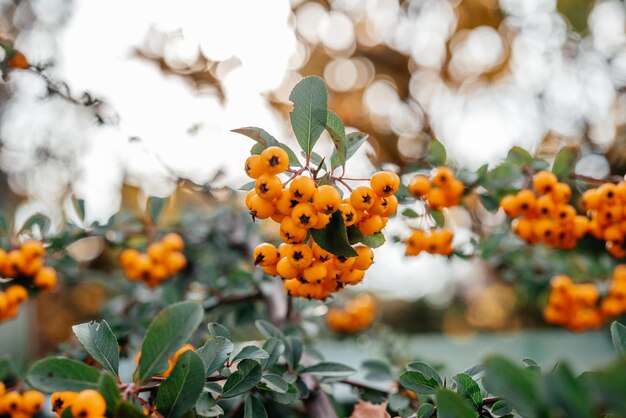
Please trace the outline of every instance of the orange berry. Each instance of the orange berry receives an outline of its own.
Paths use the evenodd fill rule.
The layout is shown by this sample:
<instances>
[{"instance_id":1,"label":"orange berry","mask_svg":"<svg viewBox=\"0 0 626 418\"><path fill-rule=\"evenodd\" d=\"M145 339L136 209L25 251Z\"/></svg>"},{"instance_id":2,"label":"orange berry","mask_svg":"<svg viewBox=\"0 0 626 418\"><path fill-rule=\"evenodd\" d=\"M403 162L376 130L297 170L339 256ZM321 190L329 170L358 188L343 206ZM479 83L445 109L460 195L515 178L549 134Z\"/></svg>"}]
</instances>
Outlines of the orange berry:
<instances>
[{"instance_id":1,"label":"orange berry","mask_svg":"<svg viewBox=\"0 0 626 418\"><path fill-rule=\"evenodd\" d=\"M45 255L46 251L43 245L40 241L33 240L29 240L24 242L21 246L20 250L24 257L28 259L36 257L41 257Z\"/></svg>"},{"instance_id":2,"label":"orange berry","mask_svg":"<svg viewBox=\"0 0 626 418\"><path fill-rule=\"evenodd\" d=\"M312 204L305 202L297 204L293 210L291 214L292 219L298 228L308 229L314 226L317 222L317 213L315 209Z\"/></svg>"},{"instance_id":3,"label":"orange berry","mask_svg":"<svg viewBox=\"0 0 626 418\"><path fill-rule=\"evenodd\" d=\"M278 174L283 172L289 168L289 156L285 150L278 146L267 147L261 154L261 158L265 172L272 174Z\"/></svg>"},{"instance_id":4,"label":"orange berry","mask_svg":"<svg viewBox=\"0 0 626 418\"><path fill-rule=\"evenodd\" d=\"M175 233L169 233L161 239L161 242L165 248L169 251L182 251L184 248L184 240L179 234Z\"/></svg>"},{"instance_id":5,"label":"orange berry","mask_svg":"<svg viewBox=\"0 0 626 418\"><path fill-rule=\"evenodd\" d=\"M552 215L554 211L556 206L553 200L551 195L543 195L537 199L537 204L536 204L538 215L546 217Z\"/></svg>"},{"instance_id":6,"label":"orange berry","mask_svg":"<svg viewBox=\"0 0 626 418\"><path fill-rule=\"evenodd\" d=\"M434 187L428 192L426 196L426 200L429 206L434 210L439 210L445 207L446 199L446 195L443 189L438 187Z\"/></svg>"},{"instance_id":7,"label":"orange berry","mask_svg":"<svg viewBox=\"0 0 626 418\"><path fill-rule=\"evenodd\" d=\"M279 232L282 240L286 243L292 244L296 244L301 242L305 240L307 235L307 229L299 228L290 216L286 216L281 222Z\"/></svg>"},{"instance_id":8,"label":"orange berry","mask_svg":"<svg viewBox=\"0 0 626 418\"><path fill-rule=\"evenodd\" d=\"M313 179L305 176L298 176L292 180L289 189L293 199L299 202L308 202L313 196L315 192L317 187ZM320 210L321 213L325 211Z\"/></svg>"},{"instance_id":9,"label":"orange berry","mask_svg":"<svg viewBox=\"0 0 626 418\"><path fill-rule=\"evenodd\" d=\"M123 250L120 254L119 261L120 266L124 268L126 268L135 263L138 257L139 257L139 253L136 249L128 248Z\"/></svg>"},{"instance_id":10,"label":"orange berry","mask_svg":"<svg viewBox=\"0 0 626 418\"><path fill-rule=\"evenodd\" d=\"M311 228L316 229L321 229L325 227L330 223L331 217L333 215L321 213L318 212L317 216L317 220L316 224Z\"/></svg>"},{"instance_id":11,"label":"orange berry","mask_svg":"<svg viewBox=\"0 0 626 418\"><path fill-rule=\"evenodd\" d=\"M23 401L22 397L17 391L11 391L4 394L0 399L0 410L7 414L13 414L21 409L23 405Z\"/></svg>"},{"instance_id":12,"label":"orange berry","mask_svg":"<svg viewBox=\"0 0 626 418\"><path fill-rule=\"evenodd\" d=\"M571 198L572 193L571 189L569 185L565 183L556 183L551 193L553 198L556 203L568 203Z\"/></svg>"},{"instance_id":13,"label":"orange berry","mask_svg":"<svg viewBox=\"0 0 626 418\"><path fill-rule=\"evenodd\" d=\"M344 221L345 226L348 227L355 224L358 220L358 215L356 211L352 205L348 203L342 203L339 205L339 209L341 212L342 217ZM384 199L383 197L378 199Z\"/></svg>"},{"instance_id":14,"label":"orange berry","mask_svg":"<svg viewBox=\"0 0 626 418\"><path fill-rule=\"evenodd\" d=\"M562 223L570 222L574 219L577 214L575 209L572 205L562 204L557 207L555 211L555 216L558 221Z\"/></svg>"},{"instance_id":15,"label":"orange berry","mask_svg":"<svg viewBox=\"0 0 626 418\"><path fill-rule=\"evenodd\" d=\"M353 190L350 196L350 203L355 209L360 210L366 210L370 208L373 204L376 197L372 189L366 186L360 186Z\"/></svg>"},{"instance_id":16,"label":"orange berry","mask_svg":"<svg viewBox=\"0 0 626 418\"><path fill-rule=\"evenodd\" d=\"M45 399L44 395L40 392L33 390L27 390L22 395L22 407L23 411L31 415L35 414L40 410L43 405Z\"/></svg>"},{"instance_id":17,"label":"orange berry","mask_svg":"<svg viewBox=\"0 0 626 418\"><path fill-rule=\"evenodd\" d=\"M266 266L261 266L261 269L268 275L273 276L277 276L278 274L277 266L275 263L274 265Z\"/></svg>"},{"instance_id":18,"label":"orange berry","mask_svg":"<svg viewBox=\"0 0 626 418\"><path fill-rule=\"evenodd\" d=\"M522 239L527 241L532 240L533 236L533 232L534 228L533 223L530 219L522 217L524 218L519 218L514 220L512 224L512 228L515 233Z\"/></svg>"},{"instance_id":19,"label":"orange berry","mask_svg":"<svg viewBox=\"0 0 626 418\"><path fill-rule=\"evenodd\" d=\"M43 290L50 290L56 287L58 280L56 272L54 268L50 267L45 267L39 270L34 279L34 285Z\"/></svg>"},{"instance_id":20,"label":"orange berry","mask_svg":"<svg viewBox=\"0 0 626 418\"><path fill-rule=\"evenodd\" d=\"M397 192L400 185L400 179L398 175L392 172L384 171L380 171L373 175L370 181L370 186L374 193L379 196L384 197L390 196Z\"/></svg>"},{"instance_id":21,"label":"orange berry","mask_svg":"<svg viewBox=\"0 0 626 418\"><path fill-rule=\"evenodd\" d=\"M369 247L364 245L359 245L354 247L358 254L353 265L354 268L360 270L365 270L369 269L373 262L374 258L374 254L373 250Z\"/></svg>"},{"instance_id":22,"label":"orange berry","mask_svg":"<svg viewBox=\"0 0 626 418\"><path fill-rule=\"evenodd\" d=\"M276 210L280 213L286 215L290 215L293 209L299 202L292 198L291 192L287 189L283 189L278 197L275 202Z\"/></svg>"},{"instance_id":23,"label":"orange berry","mask_svg":"<svg viewBox=\"0 0 626 418\"><path fill-rule=\"evenodd\" d=\"M557 176L551 172L547 171L540 171L533 176L533 187L537 193L542 194L547 194L551 192L558 181Z\"/></svg>"},{"instance_id":24,"label":"orange berry","mask_svg":"<svg viewBox=\"0 0 626 418\"><path fill-rule=\"evenodd\" d=\"M276 270L281 277L286 280L295 279L300 276L300 269L293 266L287 257L282 257L278 262L276 266Z\"/></svg>"},{"instance_id":25,"label":"orange berry","mask_svg":"<svg viewBox=\"0 0 626 418\"><path fill-rule=\"evenodd\" d=\"M246 159L245 166L244 166L246 174L252 179L256 179L266 172L264 164L260 155L252 155Z\"/></svg>"},{"instance_id":26,"label":"orange berry","mask_svg":"<svg viewBox=\"0 0 626 418\"><path fill-rule=\"evenodd\" d=\"M424 196L429 192L431 188L431 184L429 178L424 175L415 175L410 181L408 185L408 189L409 193L416 197L420 197Z\"/></svg>"},{"instance_id":27,"label":"orange berry","mask_svg":"<svg viewBox=\"0 0 626 418\"><path fill-rule=\"evenodd\" d=\"M80 392L74 401L71 406L71 410L74 417L99 417L104 415L106 411L106 402L100 393L92 389L88 389Z\"/></svg>"},{"instance_id":28,"label":"orange berry","mask_svg":"<svg viewBox=\"0 0 626 418\"><path fill-rule=\"evenodd\" d=\"M444 186L444 190L446 193L446 207L454 206L458 205L465 191L465 187L464 183L456 179L452 179L448 184Z\"/></svg>"},{"instance_id":29,"label":"orange berry","mask_svg":"<svg viewBox=\"0 0 626 418\"><path fill-rule=\"evenodd\" d=\"M151 244L147 248L147 254L154 262L158 262L163 261L168 251L165 246L160 242L156 242Z\"/></svg>"},{"instance_id":30,"label":"orange berry","mask_svg":"<svg viewBox=\"0 0 626 418\"><path fill-rule=\"evenodd\" d=\"M304 269L303 274L303 279L309 283L315 283L319 282L327 276L327 270L325 264L321 262L314 262L308 267Z\"/></svg>"},{"instance_id":31,"label":"orange berry","mask_svg":"<svg viewBox=\"0 0 626 418\"><path fill-rule=\"evenodd\" d=\"M443 166L435 168L434 173L432 177L432 183L439 187L444 188L454 179L454 174L450 168Z\"/></svg>"},{"instance_id":32,"label":"orange berry","mask_svg":"<svg viewBox=\"0 0 626 418\"><path fill-rule=\"evenodd\" d=\"M356 257L350 257L336 256L334 259L334 264L338 269L343 270L348 269L352 267L356 261Z\"/></svg>"},{"instance_id":33,"label":"orange berry","mask_svg":"<svg viewBox=\"0 0 626 418\"><path fill-rule=\"evenodd\" d=\"M278 212L275 212L271 217L272 220L277 223L280 224L286 215L283 214Z\"/></svg>"},{"instance_id":34,"label":"orange berry","mask_svg":"<svg viewBox=\"0 0 626 418\"><path fill-rule=\"evenodd\" d=\"M295 244L288 250L287 254L287 258L292 265L294 267L300 270L304 269L310 266L313 260L313 253L311 247L304 244Z\"/></svg>"},{"instance_id":35,"label":"orange berry","mask_svg":"<svg viewBox=\"0 0 626 418\"><path fill-rule=\"evenodd\" d=\"M275 207L273 203L260 197L256 194L250 198L247 206L249 210L250 215L255 219L266 219L272 216L275 211Z\"/></svg>"},{"instance_id":36,"label":"orange berry","mask_svg":"<svg viewBox=\"0 0 626 418\"><path fill-rule=\"evenodd\" d=\"M18 276L25 262L25 258L20 251L16 250L12 250L6 255L3 267L3 273L6 278L14 278Z\"/></svg>"},{"instance_id":37,"label":"orange berry","mask_svg":"<svg viewBox=\"0 0 626 418\"><path fill-rule=\"evenodd\" d=\"M344 270L343 271L339 280L345 284L351 285L355 285L359 283L363 280L365 273L363 270L360 270L352 268Z\"/></svg>"},{"instance_id":38,"label":"orange berry","mask_svg":"<svg viewBox=\"0 0 626 418\"><path fill-rule=\"evenodd\" d=\"M583 193L582 198L582 203L585 210L591 210L599 208L602 203L602 199L600 194L597 189L589 189Z\"/></svg>"},{"instance_id":39,"label":"orange berry","mask_svg":"<svg viewBox=\"0 0 626 418\"><path fill-rule=\"evenodd\" d=\"M274 245L267 243L262 243L255 248L253 254L254 265L264 266L268 266L275 265L278 260L278 252Z\"/></svg>"},{"instance_id":40,"label":"orange berry","mask_svg":"<svg viewBox=\"0 0 626 418\"><path fill-rule=\"evenodd\" d=\"M384 210L380 215L383 217L387 218L391 216L396 212L398 205L398 200L396 196L390 196L386 198L387 202L387 204Z\"/></svg>"},{"instance_id":41,"label":"orange berry","mask_svg":"<svg viewBox=\"0 0 626 418\"><path fill-rule=\"evenodd\" d=\"M313 205L318 212L327 214L331 214L337 210L341 201L341 195L339 191L334 187L330 185L322 185L315 191L312 197L312 201Z\"/></svg>"},{"instance_id":42,"label":"orange berry","mask_svg":"<svg viewBox=\"0 0 626 418\"><path fill-rule=\"evenodd\" d=\"M279 196L283 188L282 183L279 177L275 175L266 173L260 176L256 181L255 186L255 190L258 196L265 200L269 201L273 200Z\"/></svg>"},{"instance_id":43,"label":"orange berry","mask_svg":"<svg viewBox=\"0 0 626 418\"><path fill-rule=\"evenodd\" d=\"M589 221L587 217L582 215L577 215L574 219L574 223L573 232L574 236L578 239L584 236L587 232L589 228Z\"/></svg>"},{"instance_id":44,"label":"orange berry","mask_svg":"<svg viewBox=\"0 0 626 418\"><path fill-rule=\"evenodd\" d=\"M604 183L598 188L598 192L603 203L603 204L607 204L611 205L617 203L618 197L617 188L615 184L609 183Z\"/></svg>"},{"instance_id":45,"label":"orange berry","mask_svg":"<svg viewBox=\"0 0 626 418\"><path fill-rule=\"evenodd\" d=\"M525 214L525 215L529 216L533 214L536 208L536 197L533 191L527 189L523 189L518 192L516 196L519 203L521 213Z\"/></svg>"},{"instance_id":46,"label":"orange berry","mask_svg":"<svg viewBox=\"0 0 626 418\"><path fill-rule=\"evenodd\" d=\"M33 258L25 258L23 265L21 266L20 273L25 276L33 276L42 268L44 263L43 259L39 257Z\"/></svg>"},{"instance_id":47,"label":"orange berry","mask_svg":"<svg viewBox=\"0 0 626 418\"><path fill-rule=\"evenodd\" d=\"M256 191L253 189L251 190L249 190L246 194L245 199L244 201L246 206L248 206L249 202L252 197L256 195Z\"/></svg>"},{"instance_id":48,"label":"orange berry","mask_svg":"<svg viewBox=\"0 0 626 418\"><path fill-rule=\"evenodd\" d=\"M334 257L333 254L327 251L320 247L317 243L313 242L312 249L314 258L319 261L321 262L325 262L332 259Z\"/></svg>"},{"instance_id":49,"label":"orange berry","mask_svg":"<svg viewBox=\"0 0 626 418\"><path fill-rule=\"evenodd\" d=\"M14 305L18 305L28 300L28 291L24 286L15 284L17 285L12 285L7 288L5 292L8 303Z\"/></svg>"},{"instance_id":50,"label":"orange berry","mask_svg":"<svg viewBox=\"0 0 626 418\"><path fill-rule=\"evenodd\" d=\"M499 204L500 208L511 218L517 217L520 213L520 207L518 199L515 195L507 195L502 198Z\"/></svg>"},{"instance_id":51,"label":"orange berry","mask_svg":"<svg viewBox=\"0 0 626 418\"><path fill-rule=\"evenodd\" d=\"M385 222L380 215L372 215L372 216L359 222L357 226L362 234L367 235L372 235L380 231L384 228Z\"/></svg>"},{"instance_id":52,"label":"orange berry","mask_svg":"<svg viewBox=\"0 0 626 418\"><path fill-rule=\"evenodd\" d=\"M169 274L175 274L184 269L187 265L187 261L185 256L181 252L176 251L168 253L164 261L166 269Z\"/></svg>"}]
</instances>

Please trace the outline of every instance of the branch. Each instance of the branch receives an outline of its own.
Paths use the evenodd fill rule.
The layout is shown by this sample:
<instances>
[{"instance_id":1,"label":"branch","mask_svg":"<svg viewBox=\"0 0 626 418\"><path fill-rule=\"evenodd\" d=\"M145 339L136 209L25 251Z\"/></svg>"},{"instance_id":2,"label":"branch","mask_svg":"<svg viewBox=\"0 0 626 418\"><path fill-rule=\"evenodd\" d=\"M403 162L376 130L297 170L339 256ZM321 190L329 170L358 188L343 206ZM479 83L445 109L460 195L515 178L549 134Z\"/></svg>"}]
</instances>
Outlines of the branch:
<instances>
[{"instance_id":1,"label":"branch","mask_svg":"<svg viewBox=\"0 0 626 418\"><path fill-rule=\"evenodd\" d=\"M358 382L349 379L345 379L338 382L352 387L357 389L374 391L380 393L384 395L389 395L389 391L382 389L377 388Z\"/></svg>"},{"instance_id":2,"label":"branch","mask_svg":"<svg viewBox=\"0 0 626 418\"><path fill-rule=\"evenodd\" d=\"M568 176L572 179L579 180L584 182L596 184L611 183L618 183L624 180L624 177L616 175L610 175L604 178L600 179L588 176L573 173Z\"/></svg>"}]
</instances>

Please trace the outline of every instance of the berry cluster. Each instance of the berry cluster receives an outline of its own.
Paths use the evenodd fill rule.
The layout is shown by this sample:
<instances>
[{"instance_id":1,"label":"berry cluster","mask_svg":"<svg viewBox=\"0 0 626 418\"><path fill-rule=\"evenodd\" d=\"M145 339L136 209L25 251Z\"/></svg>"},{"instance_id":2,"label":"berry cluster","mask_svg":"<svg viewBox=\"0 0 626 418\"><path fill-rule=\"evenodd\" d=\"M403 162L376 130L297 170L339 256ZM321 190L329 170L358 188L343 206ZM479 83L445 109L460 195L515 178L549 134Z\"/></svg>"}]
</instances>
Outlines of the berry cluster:
<instances>
[{"instance_id":1,"label":"berry cluster","mask_svg":"<svg viewBox=\"0 0 626 418\"><path fill-rule=\"evenodd\" d=\"M166 235L158 242L151 243L147 248L146 253L141 253L135 249L129 248L125 249L121 252L119 262L127 278L132 281L140 280L150 287L155 287L164 281L168 279L186 267L187 261L182 251L184 248L184 242L181 236L175 233L171 233Z\"/></svg>"},{"instance_id":2,"label":"berry cluster","mask_svg":"<svg viewBox=\"0 0 626 418\"><path fill-rule=\"evenodd\" d=\"M358 256L348 258L333 255L309 239L308 229L322 229L328 225L334 213L340 213L346 227L354 226L364 235L368 236L380 232L385 226L388 219L397 209L398 201L394 195L399 188L400 180L396 174L384 171L375 173L370 180L370 186L360 186L351 191L350 196L342 200L340 191L332 185L318 185L315 179L302 175L295 175L284 184L277 175L289 169L288 155L281 147L269 147L259 155L252 155L246 160L245 169L248 176L256 180L255 188L246 195L246 204L253 219L271 219L280 224L280 237L284 243L279 248L267 243L259 245L254 252L254 264L261 267L268 275L278 275L285 279L285 288L292 296L319 299L324 299L347 284L355 284L360 282L373 260L373 251L365 245L355 246Z\"/></svg>"},{"instance_id":3,"label":"berry cluster","mask_svg":"<svg viewBox=\"0 0 626 418\"><path fill-rule=\"evenodd\" d=\"M600 187L587 190L582 197L582 205L590 217L589 230L592 235L598 239L606 241L606 248L609 253L617 258L622 258L626 257L626 250L623 246L626 232L626 187L626 180L617 184L609 183L604 183Z\"/></svg>"},{"instance_id":4,"label":"berry cluster","mask_svg":"<svg viewBox=\"0 0 626 418\"><path fill-rule=\"evenodd\" d=\"M17 391L6 391L4 383L0 382L0 415L7 415L13 418L29 418L37 414L40 410L44 401L44 395L40 392L33 390L28 390L21 393Z\"/></svg>"},{"instance_id":5,"label":"berry cluster","mask_svg":"<svg viewBox=\"0 0 626 418\"><path fill-rule=\"evenodd\" d=\"M561 183L552 172L542 171L535 174L532 180L534 191L529 189L522 189L517 194L505 196L500 202L500 206L508 216L515 219L512 226L514 232L522 239L532 245L541 242L552 247L562 249L573 249L576 245L578 240L586 234L589 228L589 221L586 216L578 215L576 209L568 203L572 194L570 186L565 183Z\"/></svg>"},{"instance_id":6,"label":"berry cluster","mask_svg":"<svg viewBox=\"0 0 626 418\"><path fill-rule=\"evenodd\" d=\"M418 229L414 230L409 238L405 242L406 246L406 250L405 254L408 256L417 256L423 251L427 252L431 254L450 255L453 251L452 242L454 235L452 231L446 228L434 228L427 231Z\"/></svg>"},{"instance_id":7,"label":"berry cluster","mask_svg":"<svg viewBox=\"0 0 626 418\"><path fill-rule=\"evenodd\" d=\"M423 199L430 209L435 210L441 210L445 208L459 205L462 197L465 191L465 186L463 182L455 178L454 174L449 167L441 166L434 169L432 175L429 177L425 175L419 174L413 177L408 184L408 191L416 198Z\"/></svg>"},{"instance_id":8,"label":"berry cluster","mask_svg":"<svg viewBox=\"0 0 626 418\"><path fill-rule=\"evenodd\" d=\"M174 368L178 360L185 352L190 351L195 351L194 347L190 344L184 344L180 349L176 351L172 357L168 359L168 368L162 373L157 376L162 377L166 377L170 375ZM135 358L136 365L138 365L141 358L141 352L138 352Z\"/></svg>"},{"instance_id":9,"label":"berry cluster","mask_svg":"<svg viewBox=\"0 0 626 418\"><path fill-rule=\"evenodd\" d=\"M348 302L343 309L337 308L330 308L326 316L326 321L330 329L336 332L347 333L355 333L368 328L374 321L376 313L376 304L374 298L367 294L363 294Z\"/></svg>"},{"instance_id":10,"label":"berry cluster","mask_svg":"<svg viewBox=\"0 0 626 418\"><path fill-rule=\"evenodd\" d=\"M56 392L52 394L51 401L52 411L56 413L60 418L66 409L70 407L71 416L75 418L104 418L106 411L106 402L102 395L98 392L90 389L79 392L66 391L62 392Z\"/></svg>"},{"instance_id":11,"label":"berry cluster","mask_svg":"<svg viewBox=\"0 0 626 418\"><path fill-rule=\"evenodd\" d=\"M41 241L25 241L20 248L6 252L0 248L0 276L9 280L9 285L4 291L0 291L0 321L14 318L19 312L20 305L28 300L28 291L26 286L33 287L40 290L50 290L56 287L58 279L55 269L44 265L45 249Z\"/></svg>"}]
</instances>

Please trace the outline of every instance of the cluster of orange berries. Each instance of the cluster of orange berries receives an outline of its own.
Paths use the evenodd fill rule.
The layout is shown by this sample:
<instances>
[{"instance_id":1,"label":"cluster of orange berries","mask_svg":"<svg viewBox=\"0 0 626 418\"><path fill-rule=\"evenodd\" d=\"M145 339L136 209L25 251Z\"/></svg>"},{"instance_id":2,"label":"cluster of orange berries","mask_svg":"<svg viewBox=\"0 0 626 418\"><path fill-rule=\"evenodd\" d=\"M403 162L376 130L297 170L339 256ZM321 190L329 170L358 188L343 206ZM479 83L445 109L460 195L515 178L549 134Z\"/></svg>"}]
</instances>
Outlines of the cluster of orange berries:
<instances>
[{"instance_id":1,"label":"cluster of orange berries","mask_svg":"<svg viewBox=\"0 0 626 418\"><path fill-rule=\"evenodd\" d=\"M92 389L88 389L80 392L65 391L52 393L51 400L52 411L56 413L60 418L66 409L70 408L72 417L77 418L105 418L106 409L106 401L100 393Z\"/></svg>"},{"instance_id":2,"label":"cluster of orange berries","mask_svg":"<svg viewBox=\"0 0 626 418\"><path fill-rule=\"evenodd\" d=\"M623 247L624 241L626 234L626 180L617 184L609 183L604 183L600 187L587 190L582 197L582 205L587 212L590 218L589 231L594 237L606 241L606 247L608 252L616 258L622 258L626 257L626 251Z\"/></svg>"},{"instance_id":3,"label":"cluster of orange berries","mask_svg":"<svg viewBox=\"0 0 626 418\"><path fill-rule=\"evenodd\" d=\"M39 290L50 290L56 287L58 281L55 269L44 265L44 259L46 251L41 241L30 240L23 243L20 248L7 252L0 248L0 277L10 280L10 284L4 291L0 291L0 321L14 318L19 312L20 305L28 300L28 291L25 285L32 285Z\"/></svg>"},{"instance_id":4,"label":"cluster of orange berries","mask_svg":"<svg viewBox=\"0 0 626 418\"><path fill-rule=\"evenodd\" d=\"M33 390L28 390L21 393L17 391L6 391L4 383L0 382L0 415L7 415L13 418L29 418L38 413L43 405L44 399L44 395L40 392Z\"/></svg>"},{"instance_id":5,"label":"cluster of orange berries","mask_svg":"<svg viewBox=\"0 0 626 418\"><path fill-rule=\"evenodd\" d=\"M586 234L589 228L589 221L586 216L578 215L576 209L568 203L572 195L571 188L566 183L558 182L557 178L552 172L542 171L535 174L532 179L534 191L529 189L523 189L514 195L507 195L500 201L500 206L508 216L515 219L512 226L514 232L522 239L531 244L542 242L551 247L563 249L573 249L576 245L578 240Z\"/></svg>"},{"instance_id":6,"label":"cluster of orange berries","mask_svg":"<svg viewBox=\"0 0 626 418\"><path fill-rule=\"evenodd\" d=\"M376 313L376 303L373 297L367 294L363 294L348 302L344 308L330 308L326 316L326 321L330 329L336 332L347 333L355 333L368 328L374 321Z\"/></svg>"},{"instance_id":7,"label":"cluster of orange berries","mask_svg":"<svg viewBox=\"0 0 626 418\"><path fill-rule=\"evenodd\" d=\"M178 360L185 352L190 351L195 351L194 347L191 344L187 343L174 353L171 358L168 359L168 368L162 373L157 376L162 377L166 377L170 375L174 368ZM135 358L136 365L138 365L141 358L141 352L138 352Z\"/></svg>"},{"instance_id":8,"label":"cluster of orange berries","mask_svg":"<svg viewBox=\"0 0 626 418\"><path fill-rule=\"evenodd\" d=\"M544 310L544 317L546 321L553 324L565 326L574 331L580 331L599 327L608 321L626 312L626 265L619 265L614 269L607 294L602 297L599 288L593 283L576 284L566 275L555 276L552 280L547 304Z\"/></svg>"},{"instance_id":9,"label":"cluster of orange berries","mask_svg":"<svg viewBox=\"0 0 626 418\"><path fill-rule=\"evenodd\" d=\"M413 177L408 184L408 192L417 198L423 199L432 210L440 210L445 208L459 205L462 197L465 191L465 186L463 182L455 178L453 171L449 167L441 166L434 169L432 175L429 177L425 175L419 174Z\"/></svg>"},{"instance_id":10,"label":"cluster of orange berries","mask_svg":"<svg viewBox=\"0 0 626 418\"><path fill-rule=\"evenodd\" d=\"M405 254L408 256L417 256L423 251L431 254L450 255L453 251L452 243L454 236L453 232L449 229L445 228L433 228L427 231L418 229L414 230L410 237L405 242L406 246L406 250Z\"/></svg>"},{"instance_id":11,"label":"cluster of orange berries","mask_svg":"<svg viewBox=\"0 0 626 418\"><path fill-rule=\"evenodd\" d=\"M135 249L129 248L125 249L121 252L119 262L127 278L132 281L140 280L150 287L155 287L171 277L186 267L187 263L186 258L182 252L184 248L184 242L181 236L175 233L171 233L166 235L158 242L151 243L147 248L146 253L141 253Z\"/></svg>"},{"instance_id":12,"label":"cluster of orange berries","mask_svg":"<svg viewBox=\"0 0 626 418\"><path fill-rule=\"evenodd\" d=\"M255 188L246 195L246 205L253 219L271 219L280 224L280 236L284 244L278 248L268 243L261 244L254 250L254 263L262 268L268 275L280 275L285 280L285 288L292 296L324 299L347 284L356 284L362 280L364 273L372 264L373 252L368 246L355 246L358 255L353 257L336 256L324 250L311 240L305 245L309 229L322 229L328 225L334 213L339 211L346 227L356 226L362 235L372 235L381 231L385 226L388 219L397 209L398 201L394 195L400 186L400 178L394 173L381 171L374 174L370 180L370 186L361 186L352 190L349 197L342 200L340 191L332 185L317 185L314 179L306 176L295 176L286 188L278 176L289 168L288 154L281 147L269 147L259 155L252 155L246 160L245 169L248 176L256 180Z\"/></svg>"}]
</instances>

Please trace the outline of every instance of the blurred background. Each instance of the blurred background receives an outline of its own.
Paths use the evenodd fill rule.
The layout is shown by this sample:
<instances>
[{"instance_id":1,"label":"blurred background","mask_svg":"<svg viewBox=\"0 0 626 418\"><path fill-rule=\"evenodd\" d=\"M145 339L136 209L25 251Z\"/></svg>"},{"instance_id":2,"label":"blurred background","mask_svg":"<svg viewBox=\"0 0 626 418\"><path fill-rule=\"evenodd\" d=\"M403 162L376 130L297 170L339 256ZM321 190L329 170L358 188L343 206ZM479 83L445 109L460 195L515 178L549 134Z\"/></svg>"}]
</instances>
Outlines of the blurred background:
<instances>
[{"instance_id":1,"label":"blurred background","mask_svg":"<svg viewBox=\"0 0 626 418\"><path fill-rule=\"evenodd\" d=\"M346 167L354 177L367 176L378 166L406 173L425 152L431 138L436 137L447 147L450 164L469 170L500 161L514 144L549 159L564 145L575 145L584 152L575 172L598 178L625 171L626 14L624 1L560 0L345 0L327 1L279 0L178 1L64 0L1 1L0 6L0 37L12 40L32 63L44 67L49 81L34 71L13 72L0 87L0 199L19 225L35 212L47 214L53 232L63 224L71 195L85 201L85 224L104 224L123 207L136 207L138 197L176 194L183 179L214 189L239 186L247 181L242 168L252 143L229 130L243 126L260 126L287 143L294 143L289 126L289 91L304 75L321 75L328 85L330 106L350 129L370 134L370 141ZM378 295L381 323L408 336L407 347L439 358L455 356L462 367L488 351L503 350L516 357L533 356L550 360L565 356L575 357L581 369L612 358L605 332L589 332L582 344L564 343L575 337L562 330L543 335L541 313L550 276L565 272L580 280L607 276L615 262L603 251L564 252L526 246L509 233L503 213L489 213L478 204L473 210L457 208L445 215L460 244L488 233L496 237L483 260L423 255L406 259L402 242L392 242L376 251L376 263L358 289ZM11 324L0 326L0 351L39 352L68 339L69 325L98 314L107 292L86 278L69 291L48 295ZM38 315L55 318L53 328L30 333L22 331ZM406 235L409 226L397 218L387 227L387 237ZM365 336L351 343L376 351L371 338ZM483 332L522 330L522 334L484 337ZM331 152L332 142L321 140L321 154ZM411 340L416 332L438 333Z\"/></svg>"}]
</instances>

